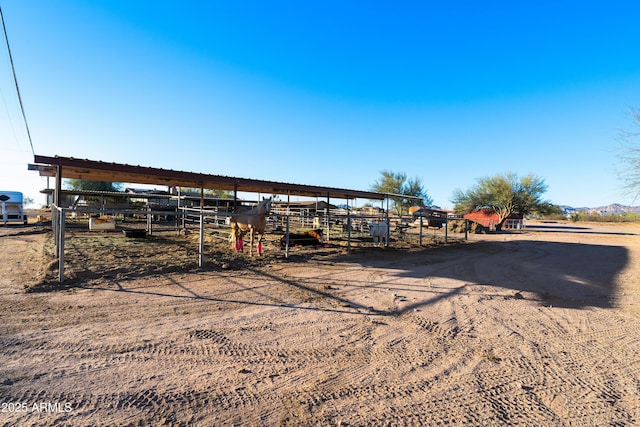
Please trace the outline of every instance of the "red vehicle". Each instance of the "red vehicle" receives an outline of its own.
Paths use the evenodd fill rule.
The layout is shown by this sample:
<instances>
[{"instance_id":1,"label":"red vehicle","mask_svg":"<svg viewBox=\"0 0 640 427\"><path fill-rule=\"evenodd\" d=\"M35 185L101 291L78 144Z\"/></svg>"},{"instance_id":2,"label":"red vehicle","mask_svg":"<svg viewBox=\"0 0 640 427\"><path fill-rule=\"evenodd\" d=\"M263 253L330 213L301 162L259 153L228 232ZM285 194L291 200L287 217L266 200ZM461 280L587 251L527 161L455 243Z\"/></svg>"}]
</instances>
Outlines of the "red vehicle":
<instances>
[{"instance_id":1,"label":"red vehicle","mask_svg":"<svg viewBox=\"0 0 640 427\"><path fill-rule=\"evenodd\" d=\"M464 218L474 221L492 230L499 224L499 215L489 208L481 208L464 215ZM522 214L511 214L503 223L502 229L519 229L523 228L524 218Z\"/></svg>"}]
</instances>

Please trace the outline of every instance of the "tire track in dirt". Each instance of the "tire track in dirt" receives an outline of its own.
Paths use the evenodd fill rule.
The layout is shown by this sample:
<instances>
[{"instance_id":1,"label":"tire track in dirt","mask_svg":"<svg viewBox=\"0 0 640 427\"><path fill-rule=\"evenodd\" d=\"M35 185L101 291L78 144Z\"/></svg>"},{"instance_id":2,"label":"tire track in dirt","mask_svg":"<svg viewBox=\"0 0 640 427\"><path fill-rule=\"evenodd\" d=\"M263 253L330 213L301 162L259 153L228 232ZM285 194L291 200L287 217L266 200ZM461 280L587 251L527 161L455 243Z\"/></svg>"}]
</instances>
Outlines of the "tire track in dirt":
<instances>
[{"instance_id":1,"label":"tire track in dirt","mask_svg":"<svg viewBox=\"0 0 640 427\"><path fill-rule=\"evenodd\" d=\"M198 296L246 294L222 311L220 302L157 295L186 290L168 282L124 285L143 293L100 291L39 295L23 305L41 310L34 316L21 309L3 317L5 324L0 329L0 358L10 362L1 368L0 397L30 401L71 401L75 407L69 414L15 414L1 419L2 423L37 425L266 425L448 425L630 425L640 420L640 326L637 318L625 312L595 307L550 307L533 292L522 291L518 298L513 292L531 284L527 256L545 258L551 255L528 244L508 244L502 249L494 246L489 256L513 256L521 265L496 264L492 270L481 265L483 250L472 251L463 264L449 255L413 256L410 268L396 260L397 268L353 265L345 273L339 264L326 264L316 277L311 269L299 274L288 270L283 280L253 272L243 275L187 275L174 281ZM255 301L286 301L295 300L297 305L251 304ZM354 306L335 311L340 301L354 301ZM367 301L379 310L363 310ZM325 292L308 298L314 288ZM251 290L260 283L259 294Z\"/></svg>"},{"instance_id":2,"label":"tire track in dirt","mask_svg":"<svg viewBox=\"0 0 640 427\"><path fill-rule=\"evenodd\" d=\"M524 321L512 321L513 326L506 325L506 330L517 330L519 338L523 345L519 346L511 339L493 346L501 350L499 363L508 376L497 373L490 375L489 382L500 378L505 383L519 383L539 401L536 405L544 406L561 418L584 418L585 422L591 425L614 419L625 422L634 417L623 411L611 411L612 403L616 401L605 396L620 396L619 385L614 386L608 381L603 382L597 373L605 370L621 378L638 378L638 362L629 364L634 357L629 351L621 350L621 359L626 361L619 372L615 365L618 361L611 353L611 344L624 340L637 348L637 339L626 340L632 330L622 325L608 328L604 322L611 321L611 316L602 316L602 324L586 320L576 325L566 324L562 309L537 308L530 312L543 311L546 316L529 317L527 311L520 312ZM497 308L512 303L498 299L492 302ZM584 325L600 325L592 331L584 330ZM586 319L594 318L588 311L580 316ZM519 408L510 408L505 412L512 413ZM524 408L529 414L533 413L531 408ZM555 347L547 342L560 343ZM502 335L497 328L495 336ZM559 402L557 396L565 396ZM583 414L591 414L588 418Z\"/></svg>"},{"instance_id":3,"label":"tire track in dirt","mask_svg":"<svg viewBox=\"0 0 640 427\"><path fill-rule=\"evenodd\" d=\"M446 323L452 324L444 327L435 322L420 319L416 321L416 316L405 314L402 314L406 321L411 318L426 331L437 337L436 340L440 340L451 345L451 341L455 341L461 334L468 335L473 335L474 330L473 326L468 326L466 332L459 324L455 315L449 318ZM425 361L416 361L415 355L425 354L416 349L413 354L410 343L416 338L413 335L411 339L400 337L393 339L387 336L387 342L379 336L377 341L382 341L384 344L378 343L379 351L379 356L399 360L413 359L413 365L421 366L425 364ZM462 352L463 356L459 356L459 360L452 360L449 354L444 352L449 365L441 366L437 372L447 376L454 368L464 369L457 365L464 365L463 360L472 360L473 353L466 352ZM458 311L463 314L466 310L466 307L462 306ZM512 377L504 379L505 383L509 383L513 381ZM426 363L434 365L433 360L427 358ZM448 267L445 265L438 265L439 270ZM424 386L414 389L415 390L425 390ZM474 275L469 274L467 269L466 278ZM517 334L517 331L510 330L511 334ZM433 352L442 356L443 352ZM406 390L410 390L410 386L405 385ZM437 381L437 375L433 375ZM472 321L468 324L472 325ZM406 331L406 324L404 328Z\"/></svg>"},{"instance_id":4,"label":"tire track in dirt","mask_svg":"<svg viewBox=\"0 0 640 427\"><path fill-rule=\"evenodd\" d=\"M572 394L575 390L588 386L600 392L596 402L581 408L571 415L577 416L579 412L596 414L585 420L601 422L611 416L624 422L633 419L633 415L621 410L611 412L608 408L621 394L628 396L628 390L624 393L617 392L608 384L593 381L593 373L603 369L603 365L608 362L607 370L617 372L615 366L616 360L610 357L610 344L623 342L637 347L637 340L633 334L638 331L635 323L631 328L623 326L604 327L596 319L594 333L588 331L574 332L561 319L551 316L535 325L531 324L525 312L522 320L505 322L501 312L514 312L513 305L527 302L506 298L491 298L487 300L481 300L471 308L458 301L459 313L469 314L468 324L473 326L465 328L464 323L446 331L445 337L454 340L461 335L473 337L477 334L491 337L478 349L480 357L500 367L482 380L477 383L498 416L497 421L504 422L508 420L502 414L512 414L523 410L531 416L540 410L540 422L551 419L560 419L554 412L559 407L550 404L550 399L545 399L544 388L539 386L543 382L557 382L553 396L565 393ZM581 332L580 347L571 353L586 354L562 370L554 366L550 369L546 367L554 364L557 355L550 355L544 340L558 340L562 343ZM537 393L528 398L528 406L523 408L508 401L502 402L498 396L505 394L499 391L510 384L517 384L530 395L534 385ZM625 371L614 374L628 378L638 378L637 364L624 363ZM418 322L427 330L443 335L439 324L424 319ZM591 380L579 383L575 377L568 385L562 381L571 376L569 372L579 372ZM621 361L633 357L633 352L622 351ZM595 342L607 342L600 348L594 348ZM541 308L529 308L532 312L549 310ZM457 300L465 300L465 296L461 294ZM594 353L601 353L601 357L594 358ZM535 337L531 337L531 331L536 331ZM603 321L611 317L602 315ZM608 403L606 396L613 396ZM535 416L529 420L535 422ZM584 396L578 396L578 401ZM566 416L566 412L559 415Z\"/></svg>"}]
</instances>

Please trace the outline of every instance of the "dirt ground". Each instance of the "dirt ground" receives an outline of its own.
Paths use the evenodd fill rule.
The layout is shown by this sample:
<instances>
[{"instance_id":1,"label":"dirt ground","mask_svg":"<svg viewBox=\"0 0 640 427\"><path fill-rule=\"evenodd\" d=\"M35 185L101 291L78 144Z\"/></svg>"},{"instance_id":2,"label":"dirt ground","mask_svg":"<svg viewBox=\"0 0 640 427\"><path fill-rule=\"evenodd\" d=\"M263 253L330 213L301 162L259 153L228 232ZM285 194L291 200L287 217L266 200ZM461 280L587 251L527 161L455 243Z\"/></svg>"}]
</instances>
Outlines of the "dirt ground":
<instances>
[{"instance_id":1,"label":"dirt ground","mask_svg":"<svg viewBox=\"0 0 640 427\"><path fill-rule=\"evenodd\" d=\"M229 251L221 235L207 233L205 266L198 268L196 235L155 235L142 239L128 239L121 233L91 233L79 228L68 229L66 247L68 281L57 284L51 232L43 226L0 227L0 425L158 425L237 426L306 425L349 426L460 425L490 426L515 425L632 425L640 423L640 226L530 222L525 232L480 235L422 248L391 248L357 247L350 253L337 246L309 249L295 248L287 260L274 244L266 244L265 256L253 259Z\"/></svg>"}]
</instances>

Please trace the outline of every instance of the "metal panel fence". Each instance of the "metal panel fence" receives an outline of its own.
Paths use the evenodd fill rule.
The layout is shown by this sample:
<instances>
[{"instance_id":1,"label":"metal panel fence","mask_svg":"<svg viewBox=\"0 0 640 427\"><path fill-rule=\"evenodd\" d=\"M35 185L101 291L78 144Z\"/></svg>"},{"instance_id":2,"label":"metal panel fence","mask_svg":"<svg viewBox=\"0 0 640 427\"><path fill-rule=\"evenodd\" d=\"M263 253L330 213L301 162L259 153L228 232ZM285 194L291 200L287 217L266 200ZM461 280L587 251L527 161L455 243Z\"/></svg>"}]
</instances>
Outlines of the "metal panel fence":
<instances>
[{"instance_id":1,"label":"metal panel fence","mask_svg":"<svg viewBox=\"0 0 640 427\"><path fill-rule=\"evenodd\" d=\"M441 228L428 227L429 223L422 218L413 220L406 218L390 218L384 210L327 209L313 212L305 209L274 209L268 217L267 228L268 239L285 249L284 256L288 258L291 247L290 234L306 230L317 230L321 232L323 243L337 244L351 250L353 244L360 247L373 246L383 243L385 247L394 244L422 247L426 240L448 242L450 234L467 237L467 227L460 229L449 229L446 221ZM204 230L222 230L229 229L229 220L233 212L219 208L205 209L184 207L158 210L146 209L118 209L60 208L52 205L52 221L59 268L59 281L64 281L65 231L69 228L91 228L91 217L104 216L111 217L121 231L140 230L151 236L156 232L167 232L184 233L198 231L198 266L202 266L204 262ZM377 230L382 223L385 235L375 235L372 229L374 223ZM229 250L232 246L230 241Z\"/></svg>"}]
</instances>

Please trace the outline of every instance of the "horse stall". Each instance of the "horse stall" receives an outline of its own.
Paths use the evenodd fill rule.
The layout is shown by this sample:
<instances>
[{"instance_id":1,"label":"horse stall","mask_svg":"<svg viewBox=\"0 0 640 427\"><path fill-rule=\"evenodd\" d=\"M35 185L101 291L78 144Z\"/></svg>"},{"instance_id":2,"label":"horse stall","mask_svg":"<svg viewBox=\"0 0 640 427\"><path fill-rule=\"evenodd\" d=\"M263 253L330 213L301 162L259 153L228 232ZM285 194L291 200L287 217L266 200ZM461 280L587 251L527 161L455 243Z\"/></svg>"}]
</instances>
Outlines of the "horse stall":
<instances>
[{"instance_id":1,"label":"horse stall","mask_svg":"<svg viewBox=\"0 0 640 427\"><path fill-rule=\"evenodd\" d=\"M354 246L388 246L390 238L386 209L370 207L357 208L347 205L336 206L323 201L317 201L275 202L272 209L269 223L273 225L273 232L282 234L280 241L280 247L285 249L285 258L289 253L289 249L325 246L342 246L350 249Z\"/></svg>"},{"instance_id":2,"label":"horse stall","mask_svg":"<svg viewBox=\"0 0 640 427\"><path fill-rule=\"evenodd\" d=\"M183 229L177 229L174 222L168 225L151 220L160 217L167 212L142 209L106 209L94 210L85 208L79 211L75 208L59 208L52 204L52 222L55 246L55 255L58 259L58 280L63 283L65 275L65 263L73 265L73 258L79 253L90 253L94 248L86 251L80 246L92 241L100 242L95 245L108 252L103 256L93 261L97 264L104 263L106 259L120 258L128 260L126 265L130 268L135 264L146 263L145 271L153 272L157 270L158 258L174 259L173 268L181 268L188 263L194 262L193 255L197 253L197 267L203 267L206 253L205 242L216 238L217 227L206 229L205 224L210 222L205 220L215 217L219 212L206 211L194 212L178 211L173 213L179 217L183 215L200 218L197 225ZM141 247L165 249L166 253L159 253L155 256L150 256L145 251L141 257L133 255L127 251ZM228 234L224 229L224 247L227 251ZM146 215L148 221L140 221L137 217L141 214ZM90 219L84 220L77 219L88 215ZM65 245L74 249L70 251L65 249ZM115 222L114 218L125 218Z\"/></svg>"},{"instance_id":3,"label":"horse stall","mask_svg":"<svg viewBox=\"0 0 640 427\"><path fill-rule=\"evenodd\" d=\"M184 254L198 254L198 267L203 267L206 257L210 256L217 265L230 264L245 259L239 252L251 256L255 254L262 255L266 252L270 257L289 256L291 250L309 252L330 246L346 248L387 247L393 242L399 241L385 210L379 210L338 207L320 212L313 212L314 223L307 208L280 210L273 210L271 200L267 199L260 202L238 201L236 209L224 210L222 206L210 209L179 207L172 213L179 218L171 224L157 220L167 211L154 211L147 209L112 209L58 208L54 227L57 231L60 277L64 278L64 240L65 228L74 236L80 236L92 229L94 236L120 235L120 240L114 237L102 240L114 242L112 253L118 253L118 257L128 259L132 256L120 252L147 246L152 253L155 247L175 246L176 262L185 262ZM129 264L149 263L142 271L156 271L155 261L167 267L171 253L152 257L135 257ZM90 238L86 237L72 242L72 247L79 241L89 242ZM78 222L79 217L90 217L83 224ZM139 215L146 216L147 222L138 220ZM219 222L221 218L228 218L228 224ZM70 252L72 258L79 250L75 249ZM74 211L79 214L72 219L70 213ZM319 228L309 227L320 224ZM175 226L184 223L185 227ZM104 260L95 260L98 264Z\"/></svg>"},{"instance_id":4,"label":"horse stall","mask_svg":"<svg viewBox=\"0 0 640 427\"><path fill-rule=\"evenodd\" d=\"M234 211L238 207L239 195L250 194L267 194L273 197L286 197L288 206L293 204L291 196L305 200L306 206L299 205L297 215L287 206L287 212L255 213L264 219L265 227L264 233L276 233L278 243L284 233L314 230L322 230L322 243L337 242L342 246L346 233L346 247L353 242L366 245L373 244L373 236L369 235L369 222L388 221L389 194L371 191L273 181L178 170L60 156L46 156L34 154L34 163L29 165L29 170L35 171L44 177L53 178L55 183L50 203L55 240L56 253L60 268L60 280L63 280L65 231L68 222L76 220L85 222L69 227L74 230L88 230L90 217L114 217L115 230L101 230L106 235L114 231L121 236L124 229L148 229L144 239L125 241L143 243L147 241L161 241L163 236L153 236L157 226L163 228L158 232L180 237L182 232L187 236L196 226L198 231L199 260L198 265L202 265L205 225L208 233L220 239L219 243L226 246L226 252L221 257L232 254L232 243L228 237L239 239L244 234L252 235L261 243L263 233L256 226L254 230L245 231L235 217L243 213ZM128 208L114 209L102 203L100 207L87 206L83 209L65 204L63 184L65 179L77 179L107 182L126 182L134 185L161 186L169 190L137 192L124 196L127 203L132 199L143 199L144 207L128 203ZM366 200L387 203L386 211L380 210L371 216L348 205L358 200ZM205 207L205 190L217 193L231 195L229 206ZM177 188L199 189L199 204L187 205L184 198L172 191ZM184 238L177 252L192 253L191 245ZM346 201L346 207L331 205L334 200ZM230 230L220 219L229 217ZM71 218L75 214L82 214L82 218ZM100 233L93 233L92 238L99 238ZM185 218L192 218L194 222L188 223ZM146 219L146 224L137 224L141 220ZM176 221L168 221L169 217L175 217ZM94 229L99 224L94 220Z\"/></svg>"}]
</instances>

